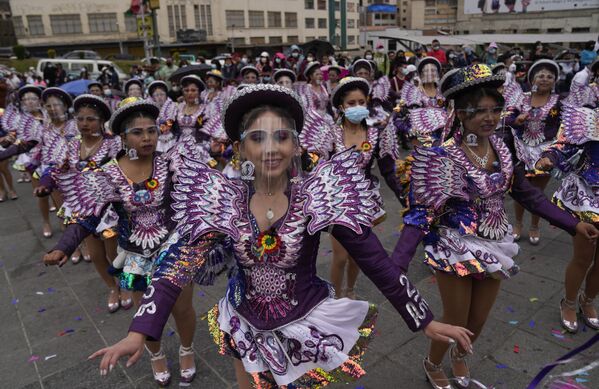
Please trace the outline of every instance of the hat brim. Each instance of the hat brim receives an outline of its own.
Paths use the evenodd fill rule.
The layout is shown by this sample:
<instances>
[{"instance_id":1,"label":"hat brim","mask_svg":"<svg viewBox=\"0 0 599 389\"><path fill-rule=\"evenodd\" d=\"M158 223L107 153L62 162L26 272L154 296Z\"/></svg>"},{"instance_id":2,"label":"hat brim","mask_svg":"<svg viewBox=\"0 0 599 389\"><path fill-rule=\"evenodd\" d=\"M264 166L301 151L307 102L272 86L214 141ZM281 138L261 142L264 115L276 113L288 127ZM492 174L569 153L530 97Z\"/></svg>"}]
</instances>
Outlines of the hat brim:
<instances>
[{"instance_id":1,"label":"hat brim","mask_svg":"<svg viewBox=\"0 0 599 389\"><path fill-rule=\"evenodd\" d=\"M71 106L73 102L72 98L69 93L59 88L53 87L45 89L42 93L41 97L44 102L51 96L57 96L65 103L67 107Z\"/></svg>"},{"instance_id":2,"label":"hat brim","mask_svg":"<svg viewBox=\"0 0 599 389\"><path fill-rule=\"evenodd\" d=\"M157 88L161 88L165 90L165 92L168 92L168 86L165 82L161 81L153 81L148 87L148 94L151 96Z\"/></svg>"},{"instance_id":3,"label":"hat brim","mask_svg":"<svg viewBox=\"0 0 599 389\"><path fill-rule=\"evenodd\" d=\"M157 105L151 102L145 100L142 100L126 105L120 108L113 114L109 124L109 127L114 135L120 135L122 132L122 126L124 122L131 114L139 112L143 112L149 114L155 120L159 117L160 110Z\"/></svg>"},{"instance_id":4,"label":"hat brim","mask_svg":"<svg viewBox=\"0 0 599 389\"><path fill-rule=\"evenodd\" d=\"M29 93L30 92L35 93L40 99L41 97L42 91L39 87L32 85L25 85L18 90L18 95L19 99L21 99L25 93Z\"/></svg>"},{"instance_id":5,"label":"hat brim","mask_svg":"<svg viewBox=\"0 0 599 389\"><path fill-rule=\"evenodd\" d=\"M290 78L294 83L296 80L296 76L294 72L292 70L288 69L281 69L276 71L273 75L273 78L276 83L280 77L285 76L290 77Z\"/></svg>"},{"instance_id":6,"label":"hat brim","mask_svg":"<svg viewBox=\"0 0 599 389\"><path fill-rule=\"evenodd\" d=\"M560 69L558 64L554 61L545 59L541 59L531 65L527 74L527 81L532 84L532 79L534 79L534 75L538 72L543 69L550 69L554 73L556 81L560 73Z\"/></svg>"},{"instance_id":7,"label":"hat brim","mask_svg":"<svg viewBox=\"0 0 599 389\"><path fill-rule=\"evenodd\" d=\"M430 64L434 64L436 67L439 73L441 73L442 67L441 63L435 58L433 57L424 57L420 62L417 67L418 74L419 73L421 73L425 65Z\"/></svg>"},{"instance_id":8,"label":"hat brim","mask_svg":"<svg viewBox=\"0 0 599 389\"><path fill-rule=\"evenodd\" d=\"M301 132L304 122L304 111L298 96L292 91L286 88L270 84L253 84L239 90L232 96L223 112L223 126L230 140L235 141L240 141L241 130L240 126L244 115L248 112L257 107L265 105L283 108L284 110L288 111L295 123L297 133Z\"/></svg>"},{"instance_id":9,"label":"hat brim","mask_svg":"<svg viewBox=\"0 0 599 389\"><path fill-rule=\"evenodd\" d=\"M501 75L494 75L488 77L477 79L457 85L453 87L448 89L442 93L444 97L448 100L453 99L462 95L475 89L484 87L493 88L498 88L504 84L505 80L505 76Z\"/></svg>"},{"instance_id":10,"label":"hat brim","mask_svg":"<svg viewBox=\"0 0 599 389\"><path fill-rule=\"evenodd\" d=\"M106 102L102 98L92 95L88 94L84 94L77 97L73 102L73 107L76 112L82 105L90 105L94 107L98 110L100 115L102 115L104 120L106 121L110 119L112 113L110 108Z\"/></svg>"},{"instance_id":11,"label":"hat brim","mask_svg":"<svg viewBox=\"0 0 599 389\"><path fill-rule=\"evenodd\" d=\"M123 89L127 92L130 86L134 84L138 85L139 87L143 89L143 83L141 80L137 79L129 79L125 84Z\"/></svg>"},{"instance_id":12,"label":"hat brim","mask_svg":"<svg viewBox=\"0 0 599 389\"><path fill-rule=\"evenodd\" d=\"M331 102L334 108L339 107L342 103L341 98L347 91L352 90L358 88L368 97L370 90L368 83L365 79L358 79L354 80L338 85L333 92L331 98Z\"/></svg>"},{"instance_id":13,"label":"hat brim","mask_svg":"<svg viewBox=\"0 0 599 389\"><path fill-rule=\"evenodd\" d=\"M187 84L192 83L198 86L200 92L201 92L206 89L206 85L198 76L194 75L189 75L180 79L180 84L183 86Z\"/></svg>"}]
</instances>

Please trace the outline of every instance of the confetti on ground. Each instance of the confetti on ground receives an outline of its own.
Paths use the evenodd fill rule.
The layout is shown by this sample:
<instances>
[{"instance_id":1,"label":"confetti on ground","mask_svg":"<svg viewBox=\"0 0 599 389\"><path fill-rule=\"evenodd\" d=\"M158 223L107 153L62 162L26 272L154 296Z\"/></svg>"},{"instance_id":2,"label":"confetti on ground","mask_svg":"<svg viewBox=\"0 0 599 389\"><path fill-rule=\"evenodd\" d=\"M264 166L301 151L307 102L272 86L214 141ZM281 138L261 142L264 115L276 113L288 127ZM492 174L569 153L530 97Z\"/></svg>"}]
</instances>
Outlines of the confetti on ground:
<instances>
[{"instance_id":1,"label":"confetti on ground","mask_svg":"<svg viewBox=\"0 0 599 389\"><path fill-rule=\"evenodd\" d=\"M539 299L535 297L532 297L528 300L532 303L537 302Z\"/></svg>"},{"instance_id":2,"label":"confetti on ground","mask_svg":"<svg viewBox=\"0 0 599 389\"><path fill-rule=\"evenodd\" d=\"M553 336L560 339L564 339L565 337L564 335L560 334L552 333Z\"/></svg>"},{"instance_id":3,"label":"confetti on ground","mask_svg":"<svg viewBox=\"0 0 599 389\"><path fill-rule=\"evenodd\" d=\"M74 320L76 321L80 321L83 319L79 316L77 316L77 318L76 316Z\"/></svg>"},{"instance_id":4,"label":"confetti on ground","mask_svg":"<svg viewBox=\"0 0 599 389\"><path fill-rule=\"evenodd\" d=\"M38 311L36 312L41 313L46 311L46 309L42 307L43 308L38 309Z\"/></svg>"},{"instance_id":5,"label":"confetti on ground","mask_svg":"<svg viewBox=\"0 0 599 389\"><path fill-rule=\"evenodd\" d=\"M509 305L506 309L508 312L513 313L515 312L513 308L510 306Z\"/></svg>"},{"instance_id":6,"label":"confetti on ground","mask_svg":"<svg viewBox=\"0 0 599 389\"><path fill-rule=\"evenodd\" d=\"M199 292L197 293L199 297L203 297L205 296L205 292L201 291L197 291Z\"/></svg>"},{"instance_id":7,"label":"confetti on ground","mask_svg":"<svg viewBox=\"0 0 599 389\"><path fill-rule=\"evenodd\" d=\"M29 363L34 362L39 360L41 358L37 355L32 355L29 359L28 361Z\"/></svg>"},{"instance_id":8,"label":"confetti on ground","mask_svg":"<svg viewBox=\"0 0 599 389\"><path fill-rule=\"evenodd\" d=\"M509 324L513 325L517 325L518 323L518 321L514 320L510 321L509 320Z\"/></svg>"},{"instance_id":9,"label":"confetti on ground","mask_svg":"<svg viewBox=\"0 0 599 389\"><path fill-rule=\"evenodd\" d=\"M532 328L536 327L535 326L535 321L533 320L532 319L529 323L529 327Z\"/></svg>"},{"instance_id":10,"label":"confetti on ground","mask_svg":"<svg viewBox=\"0 0 599 389\"><path fill-rule=\"evenodd\" d=\"M520 349L518 345L514 345L513 350L514 353L519 353L520 351Z\"/></svg>"},{"instance_id":11,"label":"confetti on ground","mask_svg":"<svg viewBox=\"0 0 599 389\"><path fill-rule=\"evenodd\" d=\"M56 292L55 291L55 289L51 287L49 287L48 289L47 287L47 292L50 293Z\"/></svg>"},{"instance_id":12,"label":"confetti on ground","mask_svg":"<svg viewBox=\"0 0 599 389\"><path fill-rule=\"evenodd\" d=\"M590 381L589 380L582 378L576 378L576 382L578 383L582 383Z\"/></svg>"},{"instance_id":13,"label":"confetti on ground","mask_svg":"<svg viewBox=\"0 0 599 389\"><path fill-rule=\"evenodd\" d=\"M49 355L44 358L45 362L46 361L50 359L54 358L58 355L54 354L53 355Z\"/></svg>"},{"instance_id":14,"label":"confetti on ground","mask_svg":"<svg viewBox=\"0 0 599 389\"><path fill-rule=\"evenodd\" d=\"M70 333L74 333L76 331L73 329L65 329L65 330L60 332L59 334L58 332L58 336L64 336Z\"/></svg>"},{"instance_id":15,"label":"confetti on ground","mask_svg":"<svg viewBox=\"0 0 599 389\"><path fill-rule=\"evenodd\" d=\"M169 336L173 336L175 333L176 332L172 330L168 332L167 335Z\"/></svg>"},{"instance_id":16,"label":"confetti on ground","mask_svg":"<svg viewBox=\"0 0 599 389\"><path fill-rule=\"evenodd\" d=\"M19 303L19 299L13 299L12 302L13 305L15 305Z\"/></svg>"},{"instance_id":17,"label":"confetti on ground","mask_svg":"<svg viewBox=\"0 0 599 389\"><path fill-rule=\"evenodd\" d=\"M36 295L44 295L44 293L40 291L36 292Z\"/></svg>"},{"instance_id":18,"label":"confetti on ground","mask_svg":"<svg viewBox=\"0 0 599 389\"><path fill-rule=\"evenodd\" d=\"M503 364L498 364L497 363L496 368L500 369L504 369L508 367L507 366Z\"/></svg>"}]
</instances>

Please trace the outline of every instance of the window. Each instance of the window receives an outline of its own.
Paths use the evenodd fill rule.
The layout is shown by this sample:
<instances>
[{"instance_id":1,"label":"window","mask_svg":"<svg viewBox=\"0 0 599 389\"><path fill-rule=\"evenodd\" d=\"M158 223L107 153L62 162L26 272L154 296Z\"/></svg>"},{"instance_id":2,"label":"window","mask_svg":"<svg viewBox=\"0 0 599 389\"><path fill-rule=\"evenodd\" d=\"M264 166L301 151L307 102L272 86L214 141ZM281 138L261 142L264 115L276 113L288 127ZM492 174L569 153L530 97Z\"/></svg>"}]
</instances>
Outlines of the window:
<instances>
[{"instance_id":1,"label":"window","mask_svg":"<svg viewBox=\"0 0 599 389\"><path fill-rule=\"evenodd\" d=\"M306 42L308 42L317 39L313 36L307 36L306 38Z\"/></svg>"},{"instance_id":2,"label":"window","mask_svg":"<svg viewBox=\"0 0 599 389\"><path fill-rule=\"evenodd\" d=\"M82 27L80 18L80 14L64 14L62 15L50 15L50 18L52 33L56 35L65 34L82 34Z\"/></svg>"},{"instance_id":3,"label":"window","mask_svg":"<svg viewBox=\"0 0 599 389\"><path fill-rule=\"evenodd\" d=\"M226 25L228 28L233 27L239 27L244 28L245 26L244 11L242 10L227 10L225 11L226 21Z\"/></svg>"},{"instance_id":4,"label":"window","mask_svg":"<svg viewBox=\"0 0 599 389\"><path fill-rule=\"evenodd\" d=\"M334 3L335 11L340 11L340 1L335 1Z\"/></svg>"},{"instance_id":5,"label":"window","mask_svg":"<svg viewBox=\"0 0 599 389\"><path fill-rule=\"evenodd\" d=\"M433 7L436 6L436 1L434 0L426 0L425 2L425 6L429 7Z\"/></svg>"},{"instance_id":6,"label":"window","mask_svg":"<svg viewBox=\"0 0 599 389\"><path fill-rule=\"evenodd\" d=\"M41 15L28 15L27 18L27 22L29 31L29 35L34 36L41 36L45 35L45 32L42 17Z\"/></svg>"},{"instance_id":7,"label":"window","mask_svg":"<svg viewBox=\"0 0 599 389\"><path fill-rule=\"evenodd\" d=\"M238 46L245 45L246 41L245 42L245 37L236 37L238 38L233 38L231 39L232 43L234 46Z\"/></svg>"},{"instance_id":8,"label":"window","mask_svg":"<svg viewBox=\"0 0 599 389\"><path fill-rule=\"evenodd\" d=\"M347 2L347 12L354 12L356 11L355 4L356 3L351 2Z\"/></svg>"},{"instance_id":9,"label":"window","mask_svg":"<svg viewBox=\"0 0 599 389\"><path fill-rule=\"evenodd\" d=\"M23 22L23 20L21 16L13 16L12 19L13 24L16 37L20 37L25 36L25 28Z\"/></svg>"},{"instance_id":10,"label":"window","mask_svg":"<svg viewBox=\"0 0 599 389\"><path fill-rule=\"evenodd\" d=\"M257 44L265 44L265 38L263 37L251 37L250 40L250 44L256 45Z\"/></svg>"},{"instance_id":11,"label":"window","mask_svg":"<svg viewBox=\"0 0 599 389\"><path fill-rule=\"evenodd\" d=\"M168 24L169 30L169 35L172 37L176 36L175 35L174 18L173 11L173 6L169 5L167 7Z\"/></svg>"},{"instance_id":12,"label":"window","mask_svg":"<svg viewBox=\"0 0 599 389\"><path fill-rule=\"evenodd\" d=\"M318 10L326 10L327 8L326 9L327 0L318 0L317 6L318 4Z\"/></svg>"},{"instance_id":13,"label":"window","mask_svg":"<svg viewBox=\"0 0 599 389\"><path fill-rule=\"evenodd\" d=\"M90 33L118 32L117 19L116 13L95 13L93 14L88 14L88 20Z\"/></svg>"},{"instance_id":14,"label":"window","mask_svg":"<svg viewBox=\"0 0 599 389\"><path fill-rule=\"evenodd\" d=\"M327 27L327 19L325 18L319 18L318 21L318 28L322 29L326 29Z\"/></svg>"},{"instance_id":15,"label":"window","mask_svg":"<svg viewBox=\"0 0 599 389\"><path fill-rule=\"evenodd\" d=\"M282 44L283 41L282 36L271 36L269 39L269 43L274 44Z\"/></svg>"},{"instance_id":16,"label":"window","mask_svg":"<svg viewBox=\"0 0 599 389\"><path fill-rule=\"evenodd\" d=\"M269 28L278 27L282 27L282 23L281 14L280 12L275 12L269 11L268 14L268 26Z\"/></svg>"},{"instance_id":17,"label":"window","mask_svg":"<svg viewBox=\"0 0 599 389\"><path fill-rule=\"evenodd\" d=\"M574 33L586 33L590 32L590 28L588 27L573 27L571 32Z\"/></svg>"},{"instance_id":18,"label":"window","mask_svg":"<svg viewBox=\"0 0 599 389\"><path fill-rule=\"evenodd\" d=\"M213 35L212 26L211 4L203 4L201 5L194 5L194 16L196 29L202 29L206 31L207 35Z\"/></svg>"},{"instance_id":19,"label":"window","mask_svg":"<svg viewBox=\"0 0 599 389\"><path fill-rule=\"evenodd\" d=\"M305 28L311 28L309 29L315 28L315 19L313 18L305 18Z\"/></svg>"},{"instance_id":20,"label":"window","mask_svg":"<svg viewBox=\"0 0 599 389\"><path fill-rule=\"evenodd\" d=\"M425 15L435 15L437 11L434 9L425 9Z\"/></svg>"},{"instance_id":21,"label":"window","mask_svg":"<svg viewBox=\"0 0 599 389\"><path fill-rule=\"evenodd\" d=\"M561 28L548 28L547 31L549 33L560 33L564 30Z\"/></svg>"},{"instance_id":22,"label":"window","mask_svg":"<svg viewBox=\"0 0 599 389\"><path fill-rule=\"evenodd\" d=\"M125 15L125 31L128 32L136 32L137 30L137 19L135 15Z\"/></svg>"},{"instance_id":23,"label":"window","mask_svg":"<svg viewBox=\"0 0 599 389\"><path fill-rule=\"evenodd\" d=\"M305 0L305 9L314 9L314 0Z\"/></svg>"},{"instance_id":24,"label":"window","mask_svg":"<svg viewBox=\"0 0 599 389\"><path fill-rule=\"evenodd\" d=\"M356 42L355 37L356 36L350 35L346 38L348 39L347 44L350 45L355 45Z\"/></svg>"},{"instance_id":25,"label":"window","mask_svg":"<svg viewBox=\"0 0 599 389\"><path fill-rule=\"evenodd\" d=\"M288 28L296 28L298 27L297 18L297 13L289 12L285 12L285 27Z\"/></svg>"},{"instance_id":26,"label":"window","mask_svg":"<svg viewBox=\"0 0 599 389\"><path fill-rule=\"evenodd\" d=\"M167 12L169 28L169 34L171 37L175 37L177 31L183 29L187 29L186 13L186 9L185 5L168 5L167 8Z\"/></svg>"},{"instance_id":27,"label":"window","mask_svg":"<svg viewBox=\"0 0 599 389\"><path fill-rule=\"evenodd\" d=\"M298 43L299 41L299 37L297 36L288 36L287 38L287 42L290 43Z\"/></svg>"},{"instance_id":28,"label":"window","mask_svg":"<svg viewBox=\"0 0 599 389\"><path fill-rule=\"evenodd\" d=\"M249 27L252 28L263 28L265 27L265 23L264 12L262 11L249 11Z\"/></svg>"},{"instance_id":29,"label":"window","mask_svg":"<svg viewBox=\"0 0 599 389\"><path fill-rule=\"evenodd\" d=\"M318 39L323 41L327 41L328 39L328 37L326 36L319 36Z\"/></svg>"},{"instance_id":30,"label":"window","mask_svg":"<svg viewBox=\"0 0 599 389\"><path fill-rule=\"evenodd\" d=\"M528 28L530 29L526 29L526 33L540 33L540 30L536 28ZM484 34L484 31L483 32ZM493 32L494 34L494 31Z\"/></svg>"},{"instance_id":31,"label":"window","mask_svg":"<svg viewBox=\"0 0 599 389\"><path fill-rule=\"evenodd\" d=\"M348 19L347 22L348 22L347 27L348 28L355 28L355 20L351 19Z\"/></svg>"}]
</instances>

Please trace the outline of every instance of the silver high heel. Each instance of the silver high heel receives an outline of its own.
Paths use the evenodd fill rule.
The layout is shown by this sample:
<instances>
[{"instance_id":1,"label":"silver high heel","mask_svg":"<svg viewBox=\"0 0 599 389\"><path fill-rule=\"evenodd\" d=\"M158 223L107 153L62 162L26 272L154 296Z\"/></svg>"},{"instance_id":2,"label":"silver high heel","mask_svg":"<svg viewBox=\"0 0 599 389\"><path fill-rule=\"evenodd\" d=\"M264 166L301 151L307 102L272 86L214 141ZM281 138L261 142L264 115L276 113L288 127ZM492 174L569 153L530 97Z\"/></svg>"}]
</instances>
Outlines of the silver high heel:
<instances>
[{"instance_id":1,"label":"silver high heel","mask_svg":"<svg viewBox=\"0 0 599 389\"><path fill-rule=\"evenodd\" d=\"M540 230L538 226L536 227L530 227L529 230L529 242L533 245L535 246L539 244L540 240ZM536 237L531 236L531 232L535 232L539 234L539 236L534 236Z\"/></svg>"},{"instance_id":2,"label":"silver high heel","mask_svg":"<svg viewBox=\"0 0 599 389\"><path fill-rule=\"evenodd\" d=\"M170 371L169 371L167 366L167 370L162 372L156 372L152 363L151 366L154 380L158 385L162 386L166 386L170 383L171 377ZM166 360L166 356L161 348L157 353L152 353L146 345L145 347L150 356L151 363L162 360Z\"/></svg>"},{"instance_id":3,"label":"silver high heel","mask_svg":"<svg viewBox=\"0 0 599 389\"><path fill-rule=\"evenodd\" d=\"M573 321L569 321L564 319L563 310L563 305L570 309L576 312L576 302L567 300L564 296L560 302L560 321L562 326L567 332L572 333L576 333L578 330L578 324L577 320Z\"/></svg>"},{"instance_id":4,"label":"silver high heel","mask_svg":"<svg viewBox=\"0 0 599 389\"><path fill-rule=\"evenodd\" d=\"M186 369L181 369L180 372L181 378L181 382L190 383L194 380L196 373L195 360L194 362L194 366L190 368ZM192 355L196 355L193 349L193 344L189 347L184 347L181 345L179 349L179 355L180 360L179 362L181 366L181 357Z\"/></svg>"},{"instance_id":5,"label":"silver high heel","mask_svg":"<svg viewBox=\"0 0 599 389\"><path fill-rule=\"evenodd\" d=\"M517 222L514 225L514 229L516 229L516 227L519 231L519 233L515 233L513 232L512 234L514 242L516 242L520 241L521 238L522 224Z\"/></svg>"},{"instance_id":6,"label":"silver high heel","mask_svg":"<svg viewBox=\"0 0 599 389\"><path fill-rule=\"evenodd\" d=\"M470 377L469 368L467 363L465 359L468 353L460 354L455 343L450 350L450 359L452 363L452 373L454 377L455 382L454 383L458 388L463 389L467 388L470 383ZM468 374L464 376L457 376L453 371L453 362L458 362L466 364L466 369L468 369Z\"/></svg>"},{"instance_id":7,"label":"silver high heel","mask_svg":"<svg viewBox=\"0 0 599 389\"><path fill-rule=\"evenodd\" d=\"M584 292L585 291L581 291L578 299L579 305L579 309L584 322L587 326L595 330L599 330L599 318L595 317L590 317L585 314L583 307L592 306L594 299L588 298Z\"/></svg>"},{"instance_id":8,"label":"silver high heel","mask_svg":"<svg viewBox=\"0 0 599 389\"><path fill-rule=\"evenodd\" d=\"M437 365L433 363L427 357L423 359L423 368L425 373L426 379L434 389L451 389L451 385L449 383L449 379L446 378L447 382L447 385L440 385L436 384L434 379L430 375L430 373L439 372L443 372L443 369L441 365Z\"/></svg>"}]
</instances>

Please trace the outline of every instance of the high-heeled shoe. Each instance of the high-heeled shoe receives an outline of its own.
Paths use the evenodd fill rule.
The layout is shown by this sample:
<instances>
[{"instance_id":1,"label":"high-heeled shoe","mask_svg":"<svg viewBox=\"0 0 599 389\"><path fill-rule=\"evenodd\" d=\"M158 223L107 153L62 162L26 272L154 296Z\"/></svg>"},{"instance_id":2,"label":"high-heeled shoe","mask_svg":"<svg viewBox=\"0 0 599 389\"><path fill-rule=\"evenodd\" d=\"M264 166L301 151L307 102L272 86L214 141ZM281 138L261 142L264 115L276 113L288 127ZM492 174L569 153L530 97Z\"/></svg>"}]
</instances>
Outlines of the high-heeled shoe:
<instances>
[{"instance_id":1,"label":"high-heeled shoe","mask_svg":"<svg viewBox=\"0 0 599 389\"><path fill-rule=\"evenodd\" d=\"M583 290L579 295L578 301L579 305L579 310L583 319L584 323L589 327L595 330L599 330L599 318L595 317L589 317L584 311L583 307L593 306L594 299L588 298Z\"/></svg>"},{"instance_id":2,"label":"high-heeled shoe","mask_svg":"<svg viewBox=\"0 0 599 389\"><path fill-rule=\"evenodd\" d=\"M564 297L560 302L560 321L562 326L567 332L572 333L576 333L578 330L578 324L577 320L573 321L565 320L563 312L563 306L565 306L576 313L576 302L568 300Z\"/></svg>"},{"instance_id":3,"label":"high-heeled shoe","mask_svg":"<svg viewBox=\"0 0 599 389\"><path fill-rule=\"evenodd\" d=\"M190 368L180 370L181 382L187 383L191 383L194 379L196 375L195 359L194 361L194 366ZM193 344L189 347L184 347L181 345L179 349L179 363L181 367L181 358L186 356L195 355L193 348Z\"/></svg>"},{"instance_id":4,"label":"high-heeled shoe","mask_svg":"<svg viewBox=\"0 0 599 389\"><path fill-rule=\"evenodd\" d=\"M129 294L129 298L122 298L122 296L119 297L120 301L121 308L124 310L126 310L130 309L133 305L133 301L131 295L132 294Z\"/></svg>"},{"instance_id":5,"label":"high-heeled shoe","mask_svg":"<svg viewBox=\"0 0 599 389\"><path fill-rule=\"evenodd\" d=\"M513 227L513 231L512 234L514 242L516 242L520 241L521 238L522 224L521 222L516 222Z\"/></svg>"},{"instance_id":6,"label":"high-heeled shoe","mask_svg":"<svg viewBox=\"0 0 599 389\"><path fill-rule=\"evenodd\" d=\"M539 244L540 240L540 231L538 226L536 227L530 227L529 230L529 242L533 245L535 246ZM534 233L537 236L533 236Z\"/></svg>"},{"instance_id":7,"label":"high-heeled shoe","mask_svg":"<svg viewBox=\"0 0 599 389\"><path fill-rule=\"evenodd\" d=\"M46 225L43 226L43 236L48 239L49 237L50 239L53 235L53 233L51 227L51 226L46 224Z\"/></svg>"},{"instance_id":8,"label":"high-heeled shoe","mask_svg":"<svg viewBox=\"0 0 599 389\"><path fill-rule=\"evenodd\" d=\"M467 388L470 383L470 374L468 365L466 359L467 353L461 354L457 348L455 343L450 350L450 358L452 365L452 372L454 379L454 383L458 388L463 389ZM453 368L453 363L463 363L468 371L467 375L461 376L456 375Z\"/></svg>"},{"instance_id":9,"label":"high-heeled shoe","mask_svg":"<svg viewBox=\"0 0 599 389\"><path fill-rule=\"evenodd\" d=\"M109 302L107 304L108 309L109 313L115 313L120 308L120 304L118 299L117 297L117 301L113 303ZM117 290L111 289L110 291L110 295L109 300L111 296L112 298L112 295L118 293Z\"/></svg>"},{"instance_id":10,"label":"high-heeled shoe","mask_svg":"<svg viewBox=\"0 0 599 389\"><path fill-rule=\"evenodd\" d=\"M441 365L437 365L433 363L426 357L423 361L423 367L425 374L426 379L434 389L451 389L451 386L447 377L440 379L445 381L448 383L445 385L440 385L436 383L434 378L429 373L443 372L444 375L443 369Z\"/></svg>"},{"instance_id":11,"label":"high-heeled shoe","mask_svg":"<svg viewBox=\"0 0 599 389\"><path fill-rule=\"evenodd\" d=\"M149 350L147 346L145 347L150 356L153 375L153 377L156 383L161 386L167 386L170 382L171 378L171 374L167 367L165 371L160 372L156 372L154 368L153 362L165 360L165 366L166 364L166 356L161 348L157 353L153 353Z\"/></svg>"},{"instance_id":12,"label":"high-heeled shoe","mask_svg":"<svg viewBox=\"0 0 599 389\"><path fill-rule=\"evenodd\" d=\"M80 252L77 256L76 254L71 255L71 261L73 264L77 264L81 261L81 257Z\"/></svg>"},{"instance_id":13,"label":"high-heeled shoe","mask_svg":"<svg viewBox=\"0 0 599 389\"><path fill-rule=\"evenodd\" d=\"M17 200L19 197L15 191L13 190L11 191L9 191L9 196L11 200Z\"/></svg>"}]
</instances>

